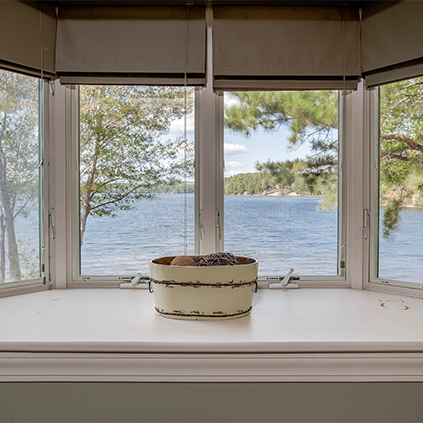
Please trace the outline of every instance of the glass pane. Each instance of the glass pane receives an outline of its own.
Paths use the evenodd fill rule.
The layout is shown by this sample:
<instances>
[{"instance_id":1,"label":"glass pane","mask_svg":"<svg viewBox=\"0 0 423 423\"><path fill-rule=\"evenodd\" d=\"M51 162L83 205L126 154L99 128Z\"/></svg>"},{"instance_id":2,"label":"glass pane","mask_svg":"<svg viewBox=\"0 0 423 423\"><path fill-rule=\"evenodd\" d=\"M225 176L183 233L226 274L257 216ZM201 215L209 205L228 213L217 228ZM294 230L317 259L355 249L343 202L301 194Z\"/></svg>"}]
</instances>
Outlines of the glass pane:
<instances>
[{"instance_id":1,"label":"glass pane","mask_svg":"<svg viewBox=\"0 0 423 423\"><path fill-rule=\"evenodd\" d=\"M40 186L39 161L39 83L37 79L10 72L0 70L0 197L1 201L0 220L0 282L7 282L40 278L40 233L39 190Z\"/></svg>"},{"instance_id":2,"label":"glass pane","mask_svg":"<svg viewBox=\"0 0 423 423\"><path fill-rule=\"evenodd\" d=\"M423 251L421 247L423 243L423 78L417 78L380 87L380 165L379 208L380 223L379 238L379 277L385 279L399 280L422 283L423 277Z\"/></svg>"},{"instance_id":3,"label":"glass pane","mask_svg":"<svg viewBox=\"0 0 423 423\"><path fill-rule=\"evenodd\" d=\"M147 273L150 260L161 256L183 254L194 254L194 186L193 161L194 157L193 126L194 88L120 86L81 86L80 91L80 173L81 275L132 275L139 271Z\"/></svg>"},{"instance_id":4,"label":"glass pane","mask_svg":"<svg viewBox=\"0 0 423 423\"><path fill-rule=\"evenodd\" d=\"M240 255L251 256L259 260L259 270L262 275L282 275L292 267L300 275L337 275L338 205L338 93L331 91L303 92L249 92L225 94L225 250Z\"/></svg>"}]
</instances>

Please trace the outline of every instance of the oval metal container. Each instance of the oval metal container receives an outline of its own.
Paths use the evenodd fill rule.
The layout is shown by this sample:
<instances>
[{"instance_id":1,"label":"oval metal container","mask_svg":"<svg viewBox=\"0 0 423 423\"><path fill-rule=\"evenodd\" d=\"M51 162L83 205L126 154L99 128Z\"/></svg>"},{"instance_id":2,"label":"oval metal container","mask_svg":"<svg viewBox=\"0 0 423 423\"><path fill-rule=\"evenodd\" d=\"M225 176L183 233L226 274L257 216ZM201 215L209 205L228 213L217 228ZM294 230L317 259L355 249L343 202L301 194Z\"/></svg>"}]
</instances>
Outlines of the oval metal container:
<instances>
[{"instance_id":1,"label":"oval metal container","mask_svg":"<svg viewBox=\"0 0 423 423\"><path fill-rule=\"evenodd\" d=\"M157 312L165 317L177 319L209 320L238 318L249 314L252 308L253 296L257 286L258 263L254 258L236 257L240 264L235 266L170 266L171 261L176 257L164 257L155 259L150 262L150 282L154 295ZM192 256L197 261L200 256Z\"/></svg>"}]
</instances>

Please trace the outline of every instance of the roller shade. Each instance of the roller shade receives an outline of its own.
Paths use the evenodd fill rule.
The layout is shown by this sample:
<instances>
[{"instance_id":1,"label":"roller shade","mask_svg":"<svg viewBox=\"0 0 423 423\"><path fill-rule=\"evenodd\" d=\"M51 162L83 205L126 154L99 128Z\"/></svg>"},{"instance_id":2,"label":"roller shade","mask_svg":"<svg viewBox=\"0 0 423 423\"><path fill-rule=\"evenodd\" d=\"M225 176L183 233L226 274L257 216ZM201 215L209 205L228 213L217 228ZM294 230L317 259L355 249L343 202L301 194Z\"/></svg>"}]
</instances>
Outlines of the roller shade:
<instances>
[{"instance_id":1,"label":"roller shade","mask_svg":"<svg viewBox=\"0 0 423 423\"><path fill-rule=\"evenodd\" d=\"M203 85L205 81L205 58L206 44L205 7L189 7L188 43L187 42L187 7L110 6L63 6L59 8L56 69L62 83L103 83L108 84L123 83L146 84L184 84L184 73L186 69L189 85ZM188 45L188 55L186 60L186 45Z\"/></svg>"},{"instance_id":2,"label":"roller shade","mask_svg":"<svg viewBox=\"0 0 423 423\"><path fill-rule=\"evenodd\" d=\"M44 77L50 77L54 75L56 25L55 8L50 4L43 2L37 2L33 1L23 2L15 0L0 1L0 67L8 70L17 71L27 74L40 77L42 73Z\"/></svg>"},{"instance_id":3,"label":"roller shade","mask_svg":"<svg viewBox=\"0 0 423 423\"><path fill-rule=\"evenodd\" d=\"M363 72L368 86L378 85L418 76L423 75L423 1L402 1L400 2L381 2L363 7L362 40L362 54Z\"/></svg>"},{"instance_id":4,"label":"roller shade","mask_svg":"<svg viewBox=\"0 0 423 423\"><path fill-rule=\"evenodd\" d=\"M345 76L345 89L356 89L360 73L360 26L358 10L338 7L245 6L214 6L213 41L213 55L214 89L343 89Z\"/></svg>"}]
</instances>

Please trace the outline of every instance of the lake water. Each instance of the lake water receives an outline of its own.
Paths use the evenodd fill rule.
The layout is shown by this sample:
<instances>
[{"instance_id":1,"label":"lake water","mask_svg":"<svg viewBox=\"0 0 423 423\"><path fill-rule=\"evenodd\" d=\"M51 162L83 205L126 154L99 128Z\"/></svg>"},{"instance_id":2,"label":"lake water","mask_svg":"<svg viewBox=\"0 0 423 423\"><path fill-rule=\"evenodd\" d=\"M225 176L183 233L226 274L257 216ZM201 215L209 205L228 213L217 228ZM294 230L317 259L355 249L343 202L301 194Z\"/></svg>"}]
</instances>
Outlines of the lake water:
<instances>
[{"instance_id":1,"label":"lake water","mask_svg":"<svg viewBox=\"0 0 423 423\"><path fill-rule=\"evenodd\" d=\"M259 272L263 275L284 274L293 266L297 274L305 275L337 275L337 213L318 210L321 199L312 197L225 196L225 251L257 258L259 262ZM81 273L93 275L130 275L140 271L147 274L150 259L162 256L183 254L184 246L183 221L184 217L183 194L159 194L155 200L140 201L135 211L118 212L116 218L89 218L81 253ZM423 236L423 209L407 209L402 211L400 230L389 240L381 239L380 252L381 277L419 282L423 279L423 257L421 243ZM188 194L188 254L194 254L194 195Z\"/></svg>"}]
</instances>

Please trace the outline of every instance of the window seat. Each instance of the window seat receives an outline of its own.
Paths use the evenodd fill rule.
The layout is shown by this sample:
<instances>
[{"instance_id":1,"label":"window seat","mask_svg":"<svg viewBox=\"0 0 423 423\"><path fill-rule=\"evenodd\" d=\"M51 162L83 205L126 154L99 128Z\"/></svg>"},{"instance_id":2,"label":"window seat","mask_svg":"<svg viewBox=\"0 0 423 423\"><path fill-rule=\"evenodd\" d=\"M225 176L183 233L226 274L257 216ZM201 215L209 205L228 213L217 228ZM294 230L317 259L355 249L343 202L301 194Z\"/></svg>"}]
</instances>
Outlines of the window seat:
<instances>
[{"instance_id":1,"label":"window seat","mask_svg":"<svg viewBox=\"0 0 423 423\"><path fill-rule=\"evenodd\" d=\"M423 381L423 302L419 299L378 292L337 289L261 290L255 295L252 314L240 319L216 321L187 321L162 318L154 309L154 296L145 290L93 289L66 289L45 291L0 299L0 381Z\"/></svg>"}]
</instances>

